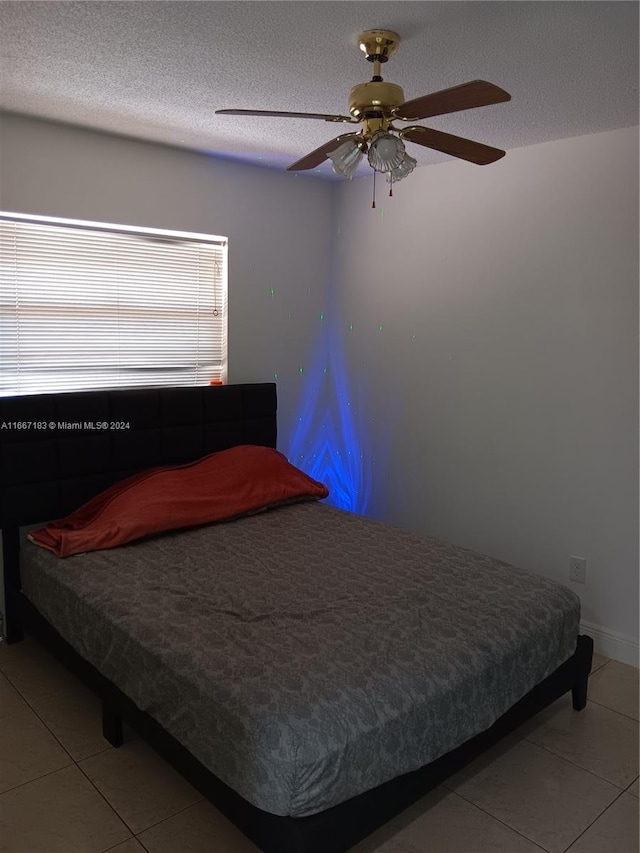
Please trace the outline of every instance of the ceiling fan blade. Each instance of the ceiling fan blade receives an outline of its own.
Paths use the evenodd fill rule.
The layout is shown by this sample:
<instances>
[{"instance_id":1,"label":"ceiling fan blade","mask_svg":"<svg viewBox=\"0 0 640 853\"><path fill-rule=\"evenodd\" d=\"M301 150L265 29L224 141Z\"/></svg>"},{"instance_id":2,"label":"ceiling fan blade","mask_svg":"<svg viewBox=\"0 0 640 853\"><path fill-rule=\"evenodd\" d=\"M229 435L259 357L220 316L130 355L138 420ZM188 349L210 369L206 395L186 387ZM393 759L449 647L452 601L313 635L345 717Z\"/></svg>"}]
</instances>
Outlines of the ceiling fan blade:
<instances>
[{"instance_id":1,"label":"ceiling fan blade","mask_svg":"<svg viewBox=\"0 0 640 853\"><path fill-rule=\"evenodd\" d=\"M419 126L413 126L399 131L402 137L418 144L479 165L485 165L496 161L505 156L505 151L480 143L436 130Z\"/></svg>"},{"instance_id":2,"label":"ceiling fan blade","mask_svg":"<svg viewBox=\"0 0 640 853\"><path fill-rule=\"evenodd\" d=\"M232 109L225 109L221 110L216 110L214 114L231 115L244 115L255 116L278 117L299 118L323 120L330 122L340 122L357 123L357 121L350 117L339 115L312 113L259 110Z\"/></svg>"},{"instance_id":3,"label":"ceiling fan blade","mask_svg":"<svg viewBox=\"0 0 640 853\"><path fill-rule=\"evenodd\" d=\"M321 164L326 159L328 154L349 138L358 136L357 132L339 136L316 149L288 167L286 171L298 171L310 169Z\"/></svg>"},{"instance_id":4,"label":"ceiling fan blade","mask_svg":"<svg viewBox=\"0 0 640 853\"><path fill-rule=\"evenodd\" d=\"M468 109L509 101L512 97L505 90L485 81L477 80L405 102L394 110L394 117L404 120L412 121Z\"/></svg>"}]
</instances>

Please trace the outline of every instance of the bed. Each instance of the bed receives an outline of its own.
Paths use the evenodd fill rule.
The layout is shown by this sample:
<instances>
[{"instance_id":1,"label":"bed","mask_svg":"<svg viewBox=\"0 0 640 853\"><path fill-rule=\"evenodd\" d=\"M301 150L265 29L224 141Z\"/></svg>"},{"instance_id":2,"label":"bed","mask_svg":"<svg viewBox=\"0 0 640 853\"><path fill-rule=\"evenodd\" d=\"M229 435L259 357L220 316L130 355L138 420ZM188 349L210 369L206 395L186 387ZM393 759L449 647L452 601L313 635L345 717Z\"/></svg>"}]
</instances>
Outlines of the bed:
<instances>
[{"instance_id":1,"label":"bed","mask_svg":"<svg viewBox=\"0 0 640 853\"><path fill-rule=\"evenodd\" d=\"M276 392L272 383L226 387L95 392L0 399L1 505L8 642L18 641L26 629L102 696L104 735L115 747L122 742L122 720L126 721L266 853L340 853L355 844L531 715L571 689L576 711L584 707L593 643L578 633L579 605L567 588L472 552L363 519L314 501L284 506L226 524L207 525L65 560L22 540L18 528L65 515L115 482L152 466L181 464L239 445L276 446Z\"/></svg>"}]
</instances>

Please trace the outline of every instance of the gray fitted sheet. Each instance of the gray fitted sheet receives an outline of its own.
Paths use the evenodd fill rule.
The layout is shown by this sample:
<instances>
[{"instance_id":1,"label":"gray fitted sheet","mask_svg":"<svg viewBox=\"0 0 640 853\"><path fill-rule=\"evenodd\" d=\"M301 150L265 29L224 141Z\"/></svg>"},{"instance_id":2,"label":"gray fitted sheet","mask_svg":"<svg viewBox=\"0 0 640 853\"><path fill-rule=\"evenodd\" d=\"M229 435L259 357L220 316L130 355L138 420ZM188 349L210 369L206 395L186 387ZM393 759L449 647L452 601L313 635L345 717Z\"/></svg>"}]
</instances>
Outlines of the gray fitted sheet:
<instances>
[{"instance_id":1,"label":"gray fitted sheet","mask_svg":"<svg viewBox=\"0 0 640 853\"><path fill-rule=\"evenodd\" d=\"M579 598L564 586L485 556L314 503L284 507L237 521L165 535L122 547L61 560L28 542L23 549L23 591L66 640L194 754L211 771L254 805L278 815L304 816L315 813L430 762L486 728L575 651L579 620Z\"/></svg>"}]
</instances>

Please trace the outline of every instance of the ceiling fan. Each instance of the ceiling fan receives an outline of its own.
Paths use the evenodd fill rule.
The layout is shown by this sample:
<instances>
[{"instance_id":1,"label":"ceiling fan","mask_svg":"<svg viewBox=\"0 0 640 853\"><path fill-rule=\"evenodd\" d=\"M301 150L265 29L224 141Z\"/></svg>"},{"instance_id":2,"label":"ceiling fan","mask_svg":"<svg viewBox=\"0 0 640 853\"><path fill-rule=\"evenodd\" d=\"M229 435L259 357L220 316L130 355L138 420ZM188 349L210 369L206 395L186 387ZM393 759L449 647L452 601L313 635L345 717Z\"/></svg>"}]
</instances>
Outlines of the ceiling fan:
<instances>
[{"instance_id":1,"label":"ceiling fan","mask_svg":"<svg viewBox=\"0 0 640 853\"><path fill-rule=\"evenodd\" d=\"M419 125L396 127L394 121L410 122L458 111L509 101L512 97L501 88L482 80L477 80L407 101L400 85L384 81L380 73L381 67L398 48L401 36L391 31L377 29L363 32L359 38L359 46L374 67L372 81L354 86L349 95L349 116L317 113L237 109L217 110L215 114L302 118L363 125L359 131L340 135L290 165L287 171L300 171L315 168L328 158L332 160L334 172L351 178L364 154L368 154L369 163L375 171L386 173L388 182L392 184L409 174L417 161L406 152L403 139L479 165L486 165L504 157L505 151L480 143Z\"/></svg>"}]
</instances>

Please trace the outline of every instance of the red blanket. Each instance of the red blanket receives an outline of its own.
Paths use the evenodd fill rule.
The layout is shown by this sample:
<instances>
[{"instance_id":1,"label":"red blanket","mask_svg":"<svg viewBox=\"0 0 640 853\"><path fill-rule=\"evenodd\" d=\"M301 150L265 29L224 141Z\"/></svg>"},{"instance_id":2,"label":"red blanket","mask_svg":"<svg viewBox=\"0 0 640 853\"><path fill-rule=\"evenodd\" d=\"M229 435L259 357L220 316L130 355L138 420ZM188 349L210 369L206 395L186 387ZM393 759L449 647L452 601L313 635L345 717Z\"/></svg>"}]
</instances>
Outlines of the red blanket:
<instances>
[{"instance_id":1,"label":"red blanket","mask_svg":"<svg viewBox=\"0 0 640 853\"><path fill-rule=\"evenodd\" d=\"M114 547L152 534L217 521L228 520L280 504L301 500L318 500L328 496L327 488L290 464L282 454L271 448L245 445L214 453L190 464L148 470L115 484L62 520L51 523L29 534L30 541L54 552L59 557Z\"/></svg>"}]
</instances>

